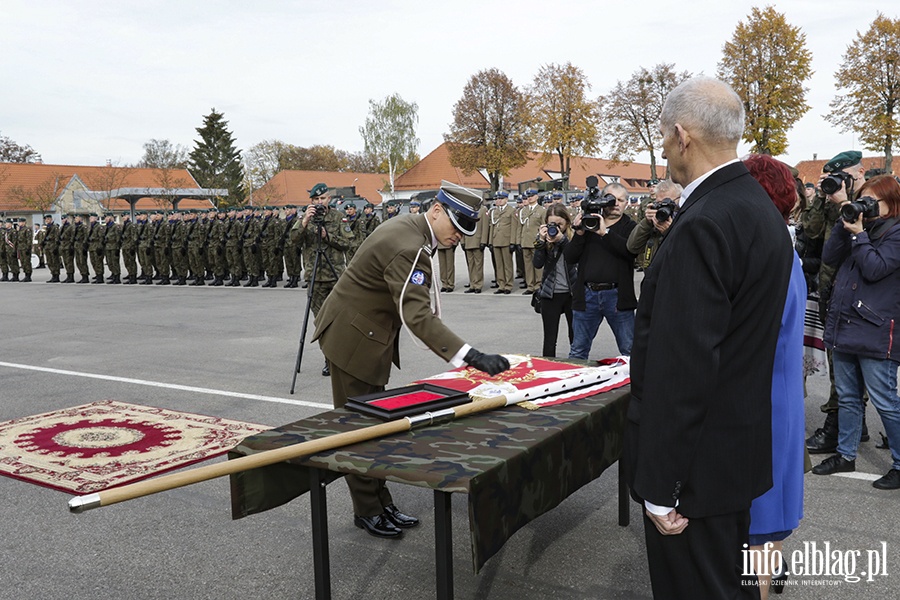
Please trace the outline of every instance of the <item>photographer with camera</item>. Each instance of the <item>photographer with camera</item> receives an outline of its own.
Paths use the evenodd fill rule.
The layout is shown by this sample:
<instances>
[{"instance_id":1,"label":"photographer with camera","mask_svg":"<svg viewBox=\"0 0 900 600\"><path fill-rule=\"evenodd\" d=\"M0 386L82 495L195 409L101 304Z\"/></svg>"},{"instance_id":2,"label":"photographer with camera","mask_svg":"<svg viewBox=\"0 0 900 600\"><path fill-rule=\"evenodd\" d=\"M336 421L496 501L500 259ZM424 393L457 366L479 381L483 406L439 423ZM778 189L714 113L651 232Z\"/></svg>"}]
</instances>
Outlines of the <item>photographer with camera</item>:
<instances>
[{"instance_id":1,"label":"photographer with camera","mask_svg":"<svg viewBox=\"0 0 900 600\"><path fill-rule=\"evenodd\" d=\"M647 205L643 219L640 219L636 226L631 232L627 241L627 248L629 252L641 256L640 266L644 268L649 267L655 252L671 224L678 207L683 187L668 179L660 182L656 185L656 198Z\"/></svg>"},{"instance_id":2,"label":"photographer with camera","mask_svg":"<svg viewBox=\"0 0 900 600\"><path fill-rule=\"evenodd\" d=\"M627 189L619 183L610 183L600 191L597 187L597 177L587 177L587 188L582 205L582 212L573 219L575 235L564 251L566 262L578 265L578 278L573 290L573 328L574 338L568 358L587 359L595 336L602 321L606 318L615 336L619 353L630 356L634 332L634 311L637 305L633 281L633 274L635 254L628 251L627 240L636 223L623 213L628 201Z\"/></svg>"},{"instance_id":3,"label":"photographer with camera","mask_svg":"<svg viewBox=\"0 0 900 600\"><path fill-rule=\"evenodd\" d=\"M315 265L315 283L310 300L311 311L317 316L321 307L335 285L344 270L344 252L349 248L352 237L352 232L345 232L341 214L329 207L330 193L326 183L317 183L309 192L311 204L307 208L302 217L293 227L290 235L293 240L308 249L312 249L312 254L308 259L304 256L306 282L308 286L312 278ZM327 360L321 375L330 376ZM316 262L316 252L321 252L320 260Z\"/></svg>"},{"instance_id":4,"label":"photographer with camera","mask_svg":"<svg viewBox=\"0 0 900 600\"><path fill-rule=\"evenodd\" d=\"M572 236L572 220L566 207L561 204L551 204L547 209L545 216L545 224L540 226L533 256L533 268L542 270L542 277L539 289L535 292L540 298L539 310L543 324L542 357L555 357L560 318L564 313L567 323L568 339L571 347L573 339L572 290L577 282L577 271L576 266L564 260L564 251Z\"/></svg>"},{"instance_id":5,"label":"photographer with camera","mask_svg":"<svg viewBox=\"0 0 900 600\"><path fill-rule=\"evenodd\" d=\"M815 189L816 194L808 212L800 218L804 228L804 236L817 240L818 244L825 245L835 229L835 223L840 222L839 211L842 204L856 197L856 192L864 181L865 169L861 164L862 154L858 151L846 151L838 154L824 165L822 174ZM836 450L839 436L838 409L838 396L834 382L832 352L826 349L831 383L828 401L819 408L827 414L824 423L806 440L807 448L810 454L830 453ZM819 301L820 322L825 323L836 268L819 260L820 266L815 275ZM814 265L801 256L805 272L811 270ZM863 441L869 440L864 423L863 430Z\"/></svg>"},{"instance_id":6,"label":"photographer with camera","mask_svg":"<svg viewBox=\"0 0 900 600\"><path fill-rule=\"evenodd\" d=\"M862 433L864 411L863 392L867 391L884 424L892 456L892 467L887 474L871 484L878 489L900 489L900 399L897 392L898 359L893 352L894 325L900 316L900 185L892 176L877 176L860 186L858 200L841 202L841 220L835 225L823 251L822 262L837 268L825 327L824 342L833 354L834 378L838 396L838 452L813 468L813 473L820 475L855 471L855 460ZM834 198L841 195L824 185L823 190ZM845 197L853 197L851 187Z\"/></svg>"}]
</instances>

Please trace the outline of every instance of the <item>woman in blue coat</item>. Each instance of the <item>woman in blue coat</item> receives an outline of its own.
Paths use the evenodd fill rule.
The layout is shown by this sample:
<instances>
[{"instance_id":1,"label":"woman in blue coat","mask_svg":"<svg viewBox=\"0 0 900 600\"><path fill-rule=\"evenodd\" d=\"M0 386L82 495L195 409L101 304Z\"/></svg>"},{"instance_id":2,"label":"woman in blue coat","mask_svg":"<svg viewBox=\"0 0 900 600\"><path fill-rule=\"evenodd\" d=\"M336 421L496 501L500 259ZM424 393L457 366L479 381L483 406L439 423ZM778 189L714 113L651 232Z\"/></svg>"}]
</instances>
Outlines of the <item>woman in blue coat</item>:
<instances>
[{"instance_id":1,"label":"woman in blue coat","mask_svg":"<svg viewBox=\"0 0 900 600\"><path fill-rule=\"evenodd\" d=\"M825 345L833 350L835 383L839 399L839 432L837 453L815 467L813 473L822 475L854 471L865 408L862 399L864 388L881 418L887 435L892 457L892 467L885 476L873 482L875 488L887 490L900 489L900 399L897 392L898 355L892 350L897 321L900 317L900 184L892 175L873 177L860 188L857 202L844 204L841 209L842 216L825 245L822 258L826 264L838 266L824 333ZM853 207L869 208L860 214L854 215Z\"/></svg>"},{"instance_id":2,"label":"woman in blue coat","mask_svg":"<svg viewBox=\"0 0 900 600\"><path fill-rule=\"evenodd\" d=\"M799 257L793 252L792 269L775 354L772 384L772 467L773 487L761 496L756 498L751 505L750 542L751 549L758 551L757 556L768 556L772 559L768 565L754 564L759 579L761 598L767 598L772 575L783 582L782 543L798 527L803 515L803 491L805 428L803 370L803 330L807 289ZM744 160L748 169L766 191L787 222L799 199L792 175L786 165L766 155L752 155Z\"/></svg>"}]
</instances>

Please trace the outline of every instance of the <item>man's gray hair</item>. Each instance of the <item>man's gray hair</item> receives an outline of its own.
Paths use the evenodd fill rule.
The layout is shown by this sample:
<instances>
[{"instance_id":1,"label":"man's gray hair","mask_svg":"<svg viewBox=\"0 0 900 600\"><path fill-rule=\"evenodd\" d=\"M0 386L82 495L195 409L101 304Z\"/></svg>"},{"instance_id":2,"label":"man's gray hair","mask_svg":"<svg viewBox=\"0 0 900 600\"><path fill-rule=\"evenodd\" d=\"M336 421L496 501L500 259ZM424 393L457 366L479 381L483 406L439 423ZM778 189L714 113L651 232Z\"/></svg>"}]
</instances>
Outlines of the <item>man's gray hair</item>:
<instances>
[{"instance_id":1,"label":"man's gray hair","mask_svg":"<svg viewBox=\"0 0 900 600\"><path fill-rule=\"evenodd\" d=\"M603 187L601 191L601 195L604 195L608 193L613 193L617 191L621 191L625 193L627 198L628 191L626 187L620 183L616 182L612 182Z\"/></svg>"},{"instance_id":2,"label":"man's gray hair","mask_svg":"<svg viewBox=\"0 0 900 600\"><path fill-rule=\"evenodd\" d=\"M666 179L659 182L656 187L656 198L658 199L669 198L678 201L684 188L670 179Z\"/></svg>"},{"instance_id":3,"label":"man's gray hair","mask_svg":"<svg viewBox=\"0 0 900 600\"><path fill-rule=\"evenodd\" d=\"M661 128L665 131L673 130L676 123L680 123L683 127L709 142L716 143L728 142L738 144L744 131L745 113L741 99L727 83L708 76L696 76L683 82L670 92L666 99L660 118Z\"/></svg>"}]
</instances>

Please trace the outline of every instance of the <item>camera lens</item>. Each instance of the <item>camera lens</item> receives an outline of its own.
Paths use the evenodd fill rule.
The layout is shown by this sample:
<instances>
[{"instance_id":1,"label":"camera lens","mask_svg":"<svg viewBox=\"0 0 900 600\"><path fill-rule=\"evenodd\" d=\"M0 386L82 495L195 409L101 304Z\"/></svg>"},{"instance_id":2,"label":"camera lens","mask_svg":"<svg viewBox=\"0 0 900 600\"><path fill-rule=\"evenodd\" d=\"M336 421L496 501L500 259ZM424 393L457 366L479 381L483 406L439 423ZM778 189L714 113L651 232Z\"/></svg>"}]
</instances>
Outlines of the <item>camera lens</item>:
<instances>
[{"instance_id":1,"label":"camera lens","mask_svg":"<svg viewBox=\"0 0 900 600\"><path fill-rule=\"evenodd\" d=\"M559 233L559 227L555 224L550 223L552 224L548 224L547 231L547 233L548 237L552 238L556 237Z\"/></svg>"}]
</instances>

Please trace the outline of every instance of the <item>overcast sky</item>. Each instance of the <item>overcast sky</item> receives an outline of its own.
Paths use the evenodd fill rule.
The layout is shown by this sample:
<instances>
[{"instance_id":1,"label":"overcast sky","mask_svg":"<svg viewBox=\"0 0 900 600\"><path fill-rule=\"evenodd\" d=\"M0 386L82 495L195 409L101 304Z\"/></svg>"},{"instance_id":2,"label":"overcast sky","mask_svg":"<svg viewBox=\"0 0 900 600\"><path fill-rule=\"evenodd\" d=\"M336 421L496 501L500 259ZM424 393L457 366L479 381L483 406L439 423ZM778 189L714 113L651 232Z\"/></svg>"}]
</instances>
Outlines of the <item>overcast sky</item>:
<instances>
[{"instance_id":1,"label":"overcast sky","mask_svg":"<svg viewBox=\"0 0 900 600\"><path fill-rule=\"evenodd\" d=\"M542 64L571 62L585 71L596 97L640 68L670 61L678 69L714 75L723 45L754 4L720 0L611 2L607 1L357 1L144 1L140 2L4 0L0 16L0 133L41 153L45 163L99 165L109 159L120 165L139 161L143 143L154 137L191 147L203 118L213 107L224 113L240 149L275 138L299 146L327 144L352 152L363 149L359 129L367 116L369 99L380 100L394 92L419 105L419 152L423 157L443 141L453 107L469 77L484 68L499 68L519 86L528 85ZM813 57L808 103L813 107L789 133L788 163L860 147L852 134L843 134L822 119L835 95L833 75L856 31L865 31L880 9L894 19L900 12L883 1L790 0L775 4L791 24L802 27Z\"/></svg>"}]
</instances>

